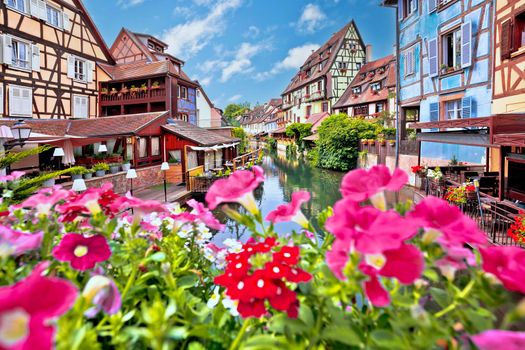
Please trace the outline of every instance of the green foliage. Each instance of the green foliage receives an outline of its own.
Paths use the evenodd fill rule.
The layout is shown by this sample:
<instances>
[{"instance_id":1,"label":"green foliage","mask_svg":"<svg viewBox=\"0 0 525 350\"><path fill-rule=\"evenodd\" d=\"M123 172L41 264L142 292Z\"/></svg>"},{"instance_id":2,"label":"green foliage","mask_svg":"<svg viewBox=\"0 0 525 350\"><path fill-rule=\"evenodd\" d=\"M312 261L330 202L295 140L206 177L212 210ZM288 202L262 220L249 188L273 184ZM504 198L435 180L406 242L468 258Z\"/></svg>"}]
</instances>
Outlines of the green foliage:
<instances>
[{"instance_id":1,"label":"green foliage","mask_svg":"<svg viewBox=\"0 0 525 350\"><path fill-rule=\"evenodd\" d=\"M30 156L37 155L48 150L52 149L53 147L46 145L34 148L23 150L19 152L9 151L2 157L0 159L0 169L5 168L17 162Z\"/></svg>"},{"instance_id":2,"label":"green foliage","mask_svg":"<svg viewBox=\"0 0 525 350\"><path fill-rule=\"evenodd\" d=\"M82 166L77 166L79 167L70 168L73 169L70 173L73 175L83 175L89 172L86 168Z\"/></svg>"},{"instance_id":3,"label":"green foliage","mask_svg":"<svg viewBox=\"0 0 525 350\"><path fill-rule=\"evenodd\" d=\"M356 118L350 118L345 114L337 114L331 116L324 121L318 129L319 139L316 143L316 147L309 157L315 166L328 169L343 171L347 171L353 169L357 166L359 143L360 139L375 139L382 128L380 125Z\"/></svg>"},{"instance_id":4,"label":"green foliage","mask_svg":"<svg viewBox=\"0 0 525 350\"><path fill-rule=\"evenodd\" d=\"M276 139L272 137L268 137L266 141L268 149L271 151L273 151L277 150L277 141Z\"/></svg>"},{"instance_id":5,"label":"green foliage","mask_svg":"<svg viewBox=\"0 0 525 350\"><path fill-rule=\"evenodd\" d=\"M382 132L386 138L391 138L396 136L396 128L384 128L382 131Z\"/></svg>"},{"instance_id":6,"label":"green foliage","mask_svg":"<svg viewBox=\"0 0 525 350\"><path fill-rule=\"evenodd\" d=\"M308 123L293 123L289 125L288 125L286 129L286 135L295 139L298 144L300 144L304 138L309 136L312 135L312 129L313 125Z\"/></svg>"},{"instance_id":7,"label":"green foliage","mask_svg":"<svg viewBox=\"0 0 525 350\"><path fill-rule=\"evenodd\" d=\"M101 163L103 162L95 164L92 168L95 171L109 171L110 166L106 163Z\"/></svg>"},{"instance_id":8,"label":"green foliage","mask_svg":"<svg viewBox=\"0 0 525 350\"><path fill-rule=\"evenodd\" d=\"M248 111L250 110L250 103L246 102L239 104L230 104L226 107L224 111L223 116L228 123L233 126L239 126L239 123L236 118L242 115Z\"/></svg>"},{"instance_id":9,"label":"green foliage","mask_svg":"<svg viewBox=\"0 0 525 350\"><path fill-rule=\"evenodd\" d=\"M242 154L246 153L249 147L249 141L248 136L244 130L244 129L240 127L237 127L232 130L232 133L233 137L240 139L239 151L241 155Z\"/></svg>"}]
</instances>

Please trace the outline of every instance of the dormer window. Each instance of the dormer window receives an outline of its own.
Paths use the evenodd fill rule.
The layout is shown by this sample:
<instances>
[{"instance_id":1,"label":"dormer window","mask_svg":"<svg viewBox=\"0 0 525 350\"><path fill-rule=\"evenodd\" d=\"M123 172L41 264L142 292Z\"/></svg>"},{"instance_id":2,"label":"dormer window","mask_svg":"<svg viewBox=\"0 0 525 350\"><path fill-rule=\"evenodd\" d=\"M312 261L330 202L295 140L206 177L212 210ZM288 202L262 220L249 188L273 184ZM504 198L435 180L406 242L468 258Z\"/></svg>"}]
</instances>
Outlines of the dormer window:
<instances>
[{"instance_id":1,"label":"dormer window","mask_svg":"<svg viewBox=\"0 0 525 350\"><path fill-rule=\"evenodd\" d=\"M371 90L374 91L379 91L381 88L381 84L382 83L379 82L371 84Z\"/></svg>"},{"instance_id":2,"label":"dormer window","mask_svg":"<svg viewBox=\"0 0 525 350\"><path fill-rule=\"evenodd\" d=\"M352 93L357 95L358 94L362 93L361 92L361 87L356 87L352 88Z\"/></svg>"}]
</instances>

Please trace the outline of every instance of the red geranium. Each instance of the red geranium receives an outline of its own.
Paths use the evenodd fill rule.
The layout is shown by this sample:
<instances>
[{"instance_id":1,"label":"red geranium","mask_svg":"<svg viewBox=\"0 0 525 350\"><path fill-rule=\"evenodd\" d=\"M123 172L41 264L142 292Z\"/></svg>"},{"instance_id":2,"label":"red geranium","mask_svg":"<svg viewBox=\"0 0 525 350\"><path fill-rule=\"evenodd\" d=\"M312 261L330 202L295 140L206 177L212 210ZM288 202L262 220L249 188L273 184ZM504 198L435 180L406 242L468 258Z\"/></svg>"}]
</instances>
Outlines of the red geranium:
<instances>
[{"instance_id":1,"label":"red geranium","mask_svg":"<svg viewBox=\"0 0 525 350\"><path fill-rule=\"evenodd\" d=\"M297 266L300 256L300 248L293 246L286 246L280 247L274 238L266 238L263 242L251 241L247 242L240 253L231 253L225 258L228 262L225 272L214 280L215 284L220 285L226 288L226 293L231 299L240 301L237 310L242 317L261 317L268 312L267 303L274 309L287 312L289 318L297 318L299 303L295 292L287 287L286 282L300 283L307 282L311 279L311 275Z\"/></svg>"},{"instance_id":2,"label":"red geranium","mask_svg":"<svg viewBox=\"0 0 525 350\"><path fill-rule=\"evenodd\" d=\"M519 215L515 217L515 221L510 227L507 232L510 237L516 242L521 244L525 243L525 212L521 211L520 211Z\"/></svg>"},{"instance_id":3,"label":"red geranium","mask_svg":"<svg viewBox=\"0 0 525 350\"><path fill-rule=\"evenodd\" d=\"M417 166L412 166L411 169L412 173L417 174L421 173L424 169L424 167L419 165Z\"/></svg>"}]
</instances>

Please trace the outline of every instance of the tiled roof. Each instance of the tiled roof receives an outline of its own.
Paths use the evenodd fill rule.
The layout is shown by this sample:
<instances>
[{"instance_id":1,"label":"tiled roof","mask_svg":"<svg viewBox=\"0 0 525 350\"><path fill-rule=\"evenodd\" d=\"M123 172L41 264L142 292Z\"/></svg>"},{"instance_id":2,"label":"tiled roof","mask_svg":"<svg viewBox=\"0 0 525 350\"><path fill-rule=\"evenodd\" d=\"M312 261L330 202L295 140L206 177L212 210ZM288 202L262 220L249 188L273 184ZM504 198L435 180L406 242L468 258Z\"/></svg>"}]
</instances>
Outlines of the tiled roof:
<instances>
[{"instance_id":1,"label":"tiled roof","mask_svg":"<svg viewBox=\"0 0 525 350\"><path fill-rule=\"evenodd\" d=\"M176 75L177 73L172 64L168 61L164 61L152 62L150 63L142 61L143 62L137 62L120 64L113 66L101 64L101 67L110 75L113 80L125 80L152 76L163 75L170 73Z\"/></svg>"},{"instance_id":2,"label":"tiled roof","mask_svg":"<svg viewBox=\"0 0 525 350\"><path fill-rule=\"evenodd\" d=\"M196 143L201 146L211 146L215 145L231 143L239 140L235 138L227 137L215 132L205 129L201 128L197 126L180 120L176 120L169 124L161 126L163 129L185 139L192 141Z\"/></svg>"},{"instance_id":3,"label":"tiled roof","mask_svg":"<svg viewBox=\"0 0 525 350\"><path fill-rule=\"evenodd\" d=\"M334 105L332 108L339 108L387 100L388 98L390 88L394 88L396 84L396 59L392 54L383 58L368 63L363 65L352 82L342 96ZM382 88L376 93L372 92L370 88L371 83L382 82ZM354 97L353 90L356 87L361 87L361 93ZM385 68L383 74L376 71L381 68ZM373 75L369 74L373 71Z\"/></svg>"},{"instance_id":4,"label":"tiled roof","mask_svg":"<svg viewBox=\"0 0 525 350\"><path fill-rule=\"evenodd\" d=\"M336 57L337 51L341 45L345 36L349 29L353 26L357 29L353 20L352 20L336 33L319 49L311 54L305 62L298 73L294 77L290 83L282 94L284 95L318 79L326 75L329 71ZM306 79L301 79L300 75L301 72L310 67L315 67L314 72L311 76ZM318 69L319 64L324 61L326 61L322 70ZM332 47L333 49L331 53L328 52L328 48ZM321 53L325 54L321 58Z\"/></svg>"},{"instance_id":5,"label":"tiled roof","mask_svg":"<svg viewBox=\"0 0 525 350\"><path fill-rule=\"evenodd\" d=\"M323 121L331 115L327 112L321 112L323 113L319 113L313 114L306 119L306 123L309 123L313 125L312 128L312 132L315 133Z\"/></svg>"}]
</instances>

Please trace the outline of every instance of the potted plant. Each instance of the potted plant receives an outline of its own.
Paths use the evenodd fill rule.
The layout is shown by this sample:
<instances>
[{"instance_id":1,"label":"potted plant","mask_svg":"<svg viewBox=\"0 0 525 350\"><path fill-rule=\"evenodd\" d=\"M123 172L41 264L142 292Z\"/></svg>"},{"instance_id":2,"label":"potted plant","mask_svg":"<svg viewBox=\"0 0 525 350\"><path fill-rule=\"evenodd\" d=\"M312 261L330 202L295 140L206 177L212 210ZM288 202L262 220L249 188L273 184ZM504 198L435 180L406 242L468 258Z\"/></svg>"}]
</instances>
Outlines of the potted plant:
<instances>
[{"instance_id":1,"label":"potted plant","mask_svg":"<svg viewBox=\"0 0 525 350\"><path fill-rule=\"evenodd\" d=\"M54 177L46 179L42 183L42 187L52 187L54 186L56 181L55 177ZM53 173L55 171L50 170L42 173L42 176L47 176Z\"/></svg>"},{"instance_id":2,"label":"potted plant","mask_svg":"<svg viewBox=\"0 0 525 350\"><path fill-rule=\"evenodd\" d=\"M123 87L120 92L120 93L124 95L124 94L128 94L129 92L129 88L128 90L127 86L123 86Z\"/></svg>"},{"instance_id":3,"label":"potted plant","mask_svg":"<svg viewBox=\"0 0 525 350\"><path fill-rule=\"evenodd\" d=\"M141 91L145 93L148 91L148 88L146 83L143 83L140 88Z\"/></svg>"},{"instance_id":4,"label":"potted plant","mask_svg":"<svg viewBox=\"0 0 525 350\"><path fill-rule=\"evenodd\" d=\"M368 140L369 145L373 145L371 146L375 145L375 140L371 139Z\"/></svg>"},{"instance_id":5,"label":"potted plant","mask_svg":"<svg viewBox=\"0 0 525 350\"><path fill-rule=\"evenodd\" d=\"M131 85L130 91L132 95L134 95L139 92L139 88L134 85Z\"/></svg>"},{"instance_id":6,"label":"potted plant","mask_svg":"<svg viewBox=\"0 0 525 350\"><path fill-rule=\"evenodd\" d=\"M160 88L160 83L158 81L154 81L151 87L154 91L155 90Z\"/></svg>"},{"instance_id":7,"label":"potted plant","mask_svg":"<svg viewBox=\"0 0 525 350\"><path fill-rule=\"evenodd\" d=\"M365 140L361 140L362 144L364 145L368 145L368 141L366 138Z\"/></svg>"},{"instance_id":8,"label":"potted plant","mask_svg":"<svg viewBox=\"0 0 525 350\"><path fill-rule=\"evenodd\" d=\"M101 95L105 95L104 96L108 94L108 89L106 88L102 88L101 91Z\"/></svg>"},{"instance_id":9,"label":"potted plant","mask_svg":"<svg viewBox=\"0 0 525 350\"><path fill-rule=\"evenodd\" d=\"M396 141L394 140L389 140L389 145L391 146L395 146Z\"/></svg>"},{"instance_id":10,"label":"potted plant","mask_svg":"<svg viewBox=\"0 0 525 350\"><path fill-rule=\"evenodd\" d=\"M113 87L110 92L111 97L112 96L118 94L118 90L114 87Z\"/></svg>"},{"instance_id":11,"label":"potted plant","mask_svg":"<svg viewBox=\"0 0 525 350\"><path fill-rule=\"evenodd\" d=\"M385 146L386 144L386 142L384 138L378 138L377 142L378 140L378 142L381 146Z\"/></svg>"},{"instance_id":12,"label":"potted plant","mask_svg":"<svg viewBox=\"0 0 525 350\"><path fill-rule=\"evenodd\" d=\"M441 72L442 74L446 74L448 69L447 65L443 64L441 66Z\"/></svg>"},{"instance_id":13,"label":"potted plant","mask_svg":"<svg viewBox=\"0 0 525 350\"><path fill-rule=\"evenodd\" d=\"M106 163L101 163L103 162L99 163L98 163L93 166L93 170L94 170L97 177L101 177L105 175L108 170L109 172L109 165Z\"/></svg>"},{"instance_id":14,"label":"potted plant","mask_svg":"<svg viewBox=\"0 0 525 350\"><path fill-rule=\"evenodd\" d=\"M91 179L93 176L94 170L92 169L86 169L86 171L83 175L85 180L86 179L87 181L87 179Z\"/></svg>"},{"instance_id":15,"label":"potted plant","mask_svg":"<svg viewBox=\"0 0 525 350\"><path fill-rule=\"evenodd\" d=\"M128 172L127 171L131 169L131 164L129 160L125 158L124 159L122 165L121 163L122 171Z\"/></svg>"},{"instance_id":16,"label":"potted plant","mask_svg":"<svg viewBox=\"0 0 525 350\"><path fill-rule=\"evenodd\" d=\"M346 75L347 71L347 69L345 68L341 68L340 71L341 75Z\"/></svg>"},{"instance_id":17,"label":"potted plant","mask_svg":"<svg viewBox=\"0 0 525 350\"><path fill-rule=\"evenodd\" d=\"M79 167L79 168L77 171L76 169L71 171L71 174L72 180L82 179L82 177L87 171L88 170L84 167Z\"/></svg>"},{"instance_id":18,"label":"potted plant","mask_svg":"<svg viewBox=\"0 0 525 350\"><path fill-rule=\"evenodd\" d=\"M119 172L121 165L122 164L116 163L110 163L109 165L109 169L111 174L115 174Z\"/></svg>"}]
</instances>

